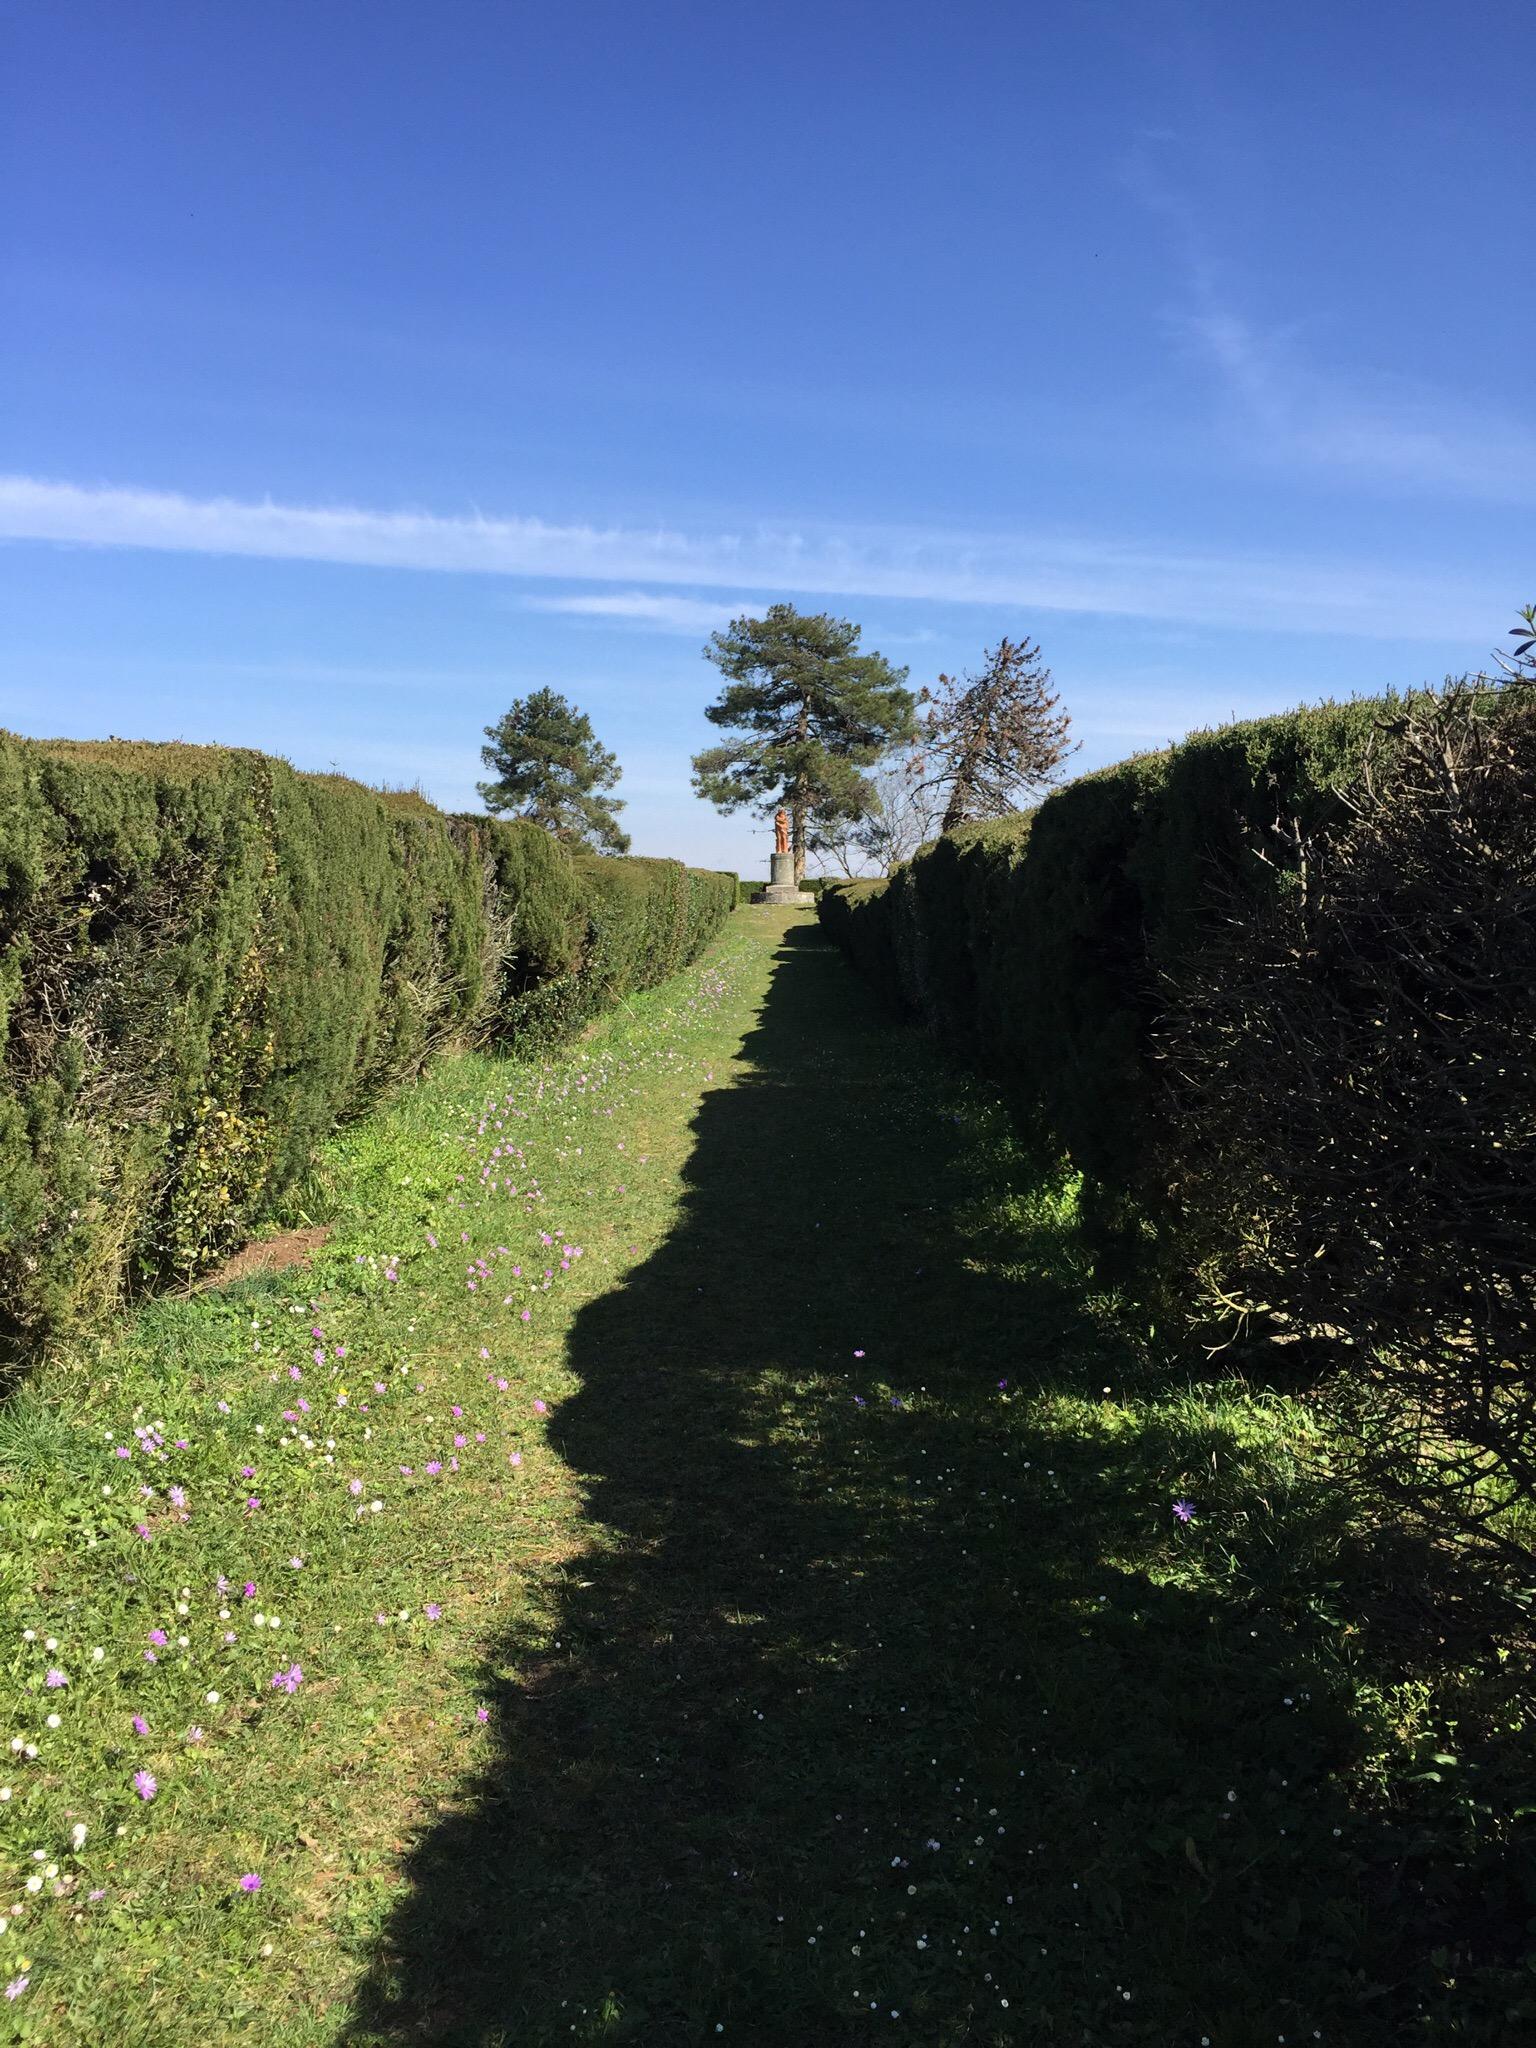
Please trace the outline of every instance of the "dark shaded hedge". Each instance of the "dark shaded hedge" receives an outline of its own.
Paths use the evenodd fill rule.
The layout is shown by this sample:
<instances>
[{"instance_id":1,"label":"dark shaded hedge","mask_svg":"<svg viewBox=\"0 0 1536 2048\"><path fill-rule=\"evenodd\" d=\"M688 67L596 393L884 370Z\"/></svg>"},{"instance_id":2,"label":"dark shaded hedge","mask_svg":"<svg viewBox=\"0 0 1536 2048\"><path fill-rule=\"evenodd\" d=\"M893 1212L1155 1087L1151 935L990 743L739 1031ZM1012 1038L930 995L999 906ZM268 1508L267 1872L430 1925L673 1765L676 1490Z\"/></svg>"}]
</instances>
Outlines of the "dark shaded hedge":
<instances>
[{"instance_id":1,"label":"dark shaded hedge","mask_svg":"<svg viewBox=\"0 0 1536 2048\"><path fill-rule=\"evenodd\" d=\"M1272 887L1271 872L1252 858L1253 833L1284 817L1324 823L1339 785L1359 766L1387 699L1316 707L1197 734L1178 746L1085 776L1047 798L1032 814L963 829L922 849L888 881L829 887L820 900L819 917L893 1006L925 1023L958 1053L1002 1080L1041 1139L1065 1155L1083 1175L1086 1212L1104 1250L1138 1257L1154 1234L1161 1201L1153 1041L1165 999L1166 975L1199 943L1214 904L1241 890Z\"/></svg>"},{"instance_id":2,"label":"dark shaded hedge","mask_svg":"<svg viewBox=\"0 0 1536 2048\"><path fill-rule=\"evenodd\" d=\"M193 1275L240 1242L298 1177L335 1120L361 1110L447 1044L500 1043L535 1052L558 1042L623 994L655 983L693 959L735 906L736 878L667 862L576 856L537 827L442 814L416 795L383 795L336 776L311 776L249 750L127 743L37 742L0 732L0 1343L13 1350L92 1317L131 1284Z\"/></svg>"}]
</instances>

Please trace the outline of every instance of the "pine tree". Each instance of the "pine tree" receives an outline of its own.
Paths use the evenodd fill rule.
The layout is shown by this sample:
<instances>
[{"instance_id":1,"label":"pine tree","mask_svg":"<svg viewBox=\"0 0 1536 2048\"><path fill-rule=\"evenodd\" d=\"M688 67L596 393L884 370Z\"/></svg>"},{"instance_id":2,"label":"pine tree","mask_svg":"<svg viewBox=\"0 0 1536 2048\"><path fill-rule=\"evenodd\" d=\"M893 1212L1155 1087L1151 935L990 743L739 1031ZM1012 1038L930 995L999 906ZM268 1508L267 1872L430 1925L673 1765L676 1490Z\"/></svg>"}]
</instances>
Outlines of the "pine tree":
<instances>
[{"instance_id":1,"label":"pine tree","mask_svg":"<svg viewBox=\"0 0 1536 2048\"><path fill-rule=\"evenodd\" d=\"M1063 759L1076 748L1065 741L1071 721L1051 689L1051 673L1040 661L1040 648L1027 640L1004 641L985 655L982 674L957 678L940 675L937 692L923 691L923 700L932 705L921 733L921 752L914 764L918 791L944 799L941 832L948 833L967 820L1008 815L1021 808L1021 798L1049 782Z\"/></svg>"},{"instance_id":2,"label":"pine tree","mask_svg":"<svg viewBox=\"0 0 1536 2048\"><path fill-rule=\"evenodd\" d=\"M484 728L489 745L482 748L482 758L498 779L477 785L488 811L510 813L544 827L558 837L616 854L627 851L630 841L616 820L624 802L602 794L619 780L621 772L614 755L596 740L590 720L560 695L546 688L515 701L497 725Z\"/></svg>"},{"instance_id":3,"label":"pine tree","mask_svg":"<svg viewBox=\"0 0 1536 2048\"><path fill-rule=\"evenodd\" d=\"M703 650L727 680L719 699L705 709L708 719L734 733L728 742L694 756L694 790L725 813L749 806L765 817L782 803L790 813L795 879L803 878L812 814L824 821L864 816L872 795L866 769L913 734L914 697L905 686L906 669L895 669L878 652L859 652L860 627L825 614L807 615L778 603L762 619L738 618Z\"/></svg>"}]
</instances>

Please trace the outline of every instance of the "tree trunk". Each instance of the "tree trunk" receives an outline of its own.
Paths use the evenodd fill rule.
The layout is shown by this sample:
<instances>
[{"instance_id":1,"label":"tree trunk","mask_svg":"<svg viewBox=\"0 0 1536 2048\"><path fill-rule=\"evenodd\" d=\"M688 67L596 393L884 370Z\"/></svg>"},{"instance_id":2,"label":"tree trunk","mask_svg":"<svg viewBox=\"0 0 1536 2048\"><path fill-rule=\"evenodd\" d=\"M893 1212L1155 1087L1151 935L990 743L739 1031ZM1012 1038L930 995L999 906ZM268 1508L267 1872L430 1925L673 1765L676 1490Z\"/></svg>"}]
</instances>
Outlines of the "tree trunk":
<instances>
[{"instance_id":1,"label":"tree trunk","mask_svg":"<svg viewBox=\"0 0 1536 2048\"><path fill-rule=\"evenodd\" d=\"M941 834L947 835L963 823L970 794L969 774L963 769L957 774L953 783L941 826Z\"/></svg>"},{"instance_id":2,"label":"tree trunk","mask_svg":"<svg viewBox=\"0 0 1536 2048\"><path fill-rule=\"evenodd\" d=\"M807 804L804 796L798 789L791 794L792 835L791 841L794 864L794 878L797 889L802 886L807 854L806 841ZM797 734L802 744L808 739L809 723L809 703L803 695L800 701L797 723Z\"/></svg>"}]
</instances>

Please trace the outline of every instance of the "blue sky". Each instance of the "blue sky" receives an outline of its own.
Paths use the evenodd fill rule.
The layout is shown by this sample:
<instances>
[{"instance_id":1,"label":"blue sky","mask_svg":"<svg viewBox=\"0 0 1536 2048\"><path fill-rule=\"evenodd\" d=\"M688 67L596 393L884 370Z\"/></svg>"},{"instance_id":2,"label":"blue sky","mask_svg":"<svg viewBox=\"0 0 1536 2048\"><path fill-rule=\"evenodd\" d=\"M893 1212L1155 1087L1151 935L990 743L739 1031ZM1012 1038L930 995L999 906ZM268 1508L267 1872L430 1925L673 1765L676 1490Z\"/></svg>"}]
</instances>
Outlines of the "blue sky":
<instances>
[{"instance_id":1,"label":"blue sky","mask_svg":"<svg viewBox=\"0 0 1536 2048\"><path fill-rule=\"evenodd\" d=\"M0 724L25 732L225 740L472 806L482 726L541 683L573 696L621 759L636 850L761 869L770 828L714 814L688 788L715 674L699 656L710 627L781 597L852 618L917 683L975 660L1003 632L1040 640L1092 765L1218 719L1478 667L1536 588L1536 388L1532 374L1536 189L1517 143L1530 14L1523 5L1122 4L627 4L266 0L259 7L79 0L8 11L0 31Z\"/></svg>"}]
</instances>

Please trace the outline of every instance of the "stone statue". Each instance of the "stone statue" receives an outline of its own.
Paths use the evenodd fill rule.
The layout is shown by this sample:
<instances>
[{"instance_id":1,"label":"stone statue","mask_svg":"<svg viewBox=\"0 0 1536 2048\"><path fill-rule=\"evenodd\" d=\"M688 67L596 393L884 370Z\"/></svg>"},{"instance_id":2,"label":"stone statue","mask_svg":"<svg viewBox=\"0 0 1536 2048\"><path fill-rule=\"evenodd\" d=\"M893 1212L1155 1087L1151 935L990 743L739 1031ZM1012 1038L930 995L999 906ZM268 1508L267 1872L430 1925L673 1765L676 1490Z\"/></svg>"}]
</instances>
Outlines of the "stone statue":
<instances>
[{"instance_id":1,"label":"stone statue","mask_svg":"<svg viewBox=\"0 0 1536 2048\"><path fill-rule=\"evenodd\" d=\"M790 848L790 818L786 808L780 807L774 815L775 847L770 864L770 880L766 889L753 896L752 900L774 906L794 905L813 906L816 899L810 892L802 890L795 877L795 860Z\"/></svg>"}]
</instances>

